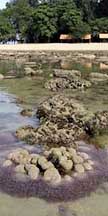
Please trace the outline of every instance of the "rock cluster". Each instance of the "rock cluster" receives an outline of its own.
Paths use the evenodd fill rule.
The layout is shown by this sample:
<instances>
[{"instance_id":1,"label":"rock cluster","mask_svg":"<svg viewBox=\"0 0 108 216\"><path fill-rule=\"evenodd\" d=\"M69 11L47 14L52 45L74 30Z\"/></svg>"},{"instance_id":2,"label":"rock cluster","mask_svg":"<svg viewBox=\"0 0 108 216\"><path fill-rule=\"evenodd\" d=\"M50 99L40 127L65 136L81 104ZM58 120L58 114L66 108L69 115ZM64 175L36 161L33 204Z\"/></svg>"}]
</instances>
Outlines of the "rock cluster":
<instances>
[{"instance_id":1,"label":"rock cluster","mask_svg":"<svg viewBox=\"0 0 108 216\"><path fill-rule=\"evenodd\" d=\"M60 145L69 146L76 146L75 141L83 132L78 126L71 123L72 124L68 124L64 125L65 126L61 128L58 124L55 124L50 121L46 121L44 124L40 125L37 129L29 126L23 127L17 130L16 133L16 134L18 138L26 141L30 144L43 144L49 146L49 147L54 146L62 146Z\"/></svg>"},{"instance_id":2,"label":"rock cluster","mask_svg":"<svg viewBox=\"0 0 108 216\"><path fill-rule=\"evenodd\" d=\"M87 114L83 106L74 100L69 98L66 98L60 94L49 99L41 104L38 109L37 114L40 119L41 123L39 127L37 128L33 128L29 126L18 129L16 132L17 137L25 140L31 144L37 144L41 143L42 144L46 144L51 147L54 146L62 146L60 145L69 146L75 146L75 142L74 141L79 137L83 135L84 131L82 129L81 124L81 120L82 118L82 123L83 125L83 120Z\"/></svg>"},{"instance_id":3,"label":"rock cluster","mask_svg":"<svg viewBox=\"0 0 108 216\"><path fill-rule=\"evenodd\" d=\"M18 173L23 174L30 178L32 180L36 180L40 177L42 177L45 181L50 183L54 185L60 184L62 180L66 180L67 181L71 180L72 176L74 176L79 173L80 174L84 173L85 171L89 171L93 169L94 162L93 164L93 162L90 158L88 154L82 152L78 152L73 148L66 148L62 146L59 148L52 148L48 151L43 152L43 155L29 153L27 150L23 149L17 149L10 153L7 157L3 164L3 167L7 168L13 165L14 173Z\"/></svg>"},{"instance_id":4,"label":"rock cluster","mask_svg":"<svg viewBox=\"0 0 108 216\"><path fill-rule=\"evenodd\" d=\"M98 134L103 132L104 130L108 129L108 111L103 111L95 113L93 117L87 121L85 123L84 128L87 134L92 135L98 135Z\"/></svg>"},{"instance_id":5,"label":"rock cluster","mask_svg":"<svg viewBox=\"0 0 108 216\"><path fill-rule=\"evenodd\" d=\"M108 113L107 111L95 113L88 112L83 106L76 101L74 99L65 97L62 95L56 95L43 102L39 107L37 111L37 116L39 117L41 125L37 128L34 128L30 126L25 126L27 127L20 128L16 131L16 135L19 139L26 140L27 143L32 144L43 144L47 147L55 147L62 146L71 147L69 146L77 147L76 145L76 141L84 137L86 134L92 136L98 133L107 128L108 128Z\"/></svg>"},{"instance_id":6,"label":"rock cluster","mask_svg":"<svg viewBox=\"0 0 108 216\"><path fill-rule=\"evenodd\" d=\"M63 70L59 69L57 70L58 69L54 70L53 74L53 78L49 80L49 81L45 83L45 88L46 88L50 90L55 91L66 89L82 89L89 88L91 85L92 84L88 81L81 78L81 75L80 71L74 70Z\"/></svg>"}]
</instances>

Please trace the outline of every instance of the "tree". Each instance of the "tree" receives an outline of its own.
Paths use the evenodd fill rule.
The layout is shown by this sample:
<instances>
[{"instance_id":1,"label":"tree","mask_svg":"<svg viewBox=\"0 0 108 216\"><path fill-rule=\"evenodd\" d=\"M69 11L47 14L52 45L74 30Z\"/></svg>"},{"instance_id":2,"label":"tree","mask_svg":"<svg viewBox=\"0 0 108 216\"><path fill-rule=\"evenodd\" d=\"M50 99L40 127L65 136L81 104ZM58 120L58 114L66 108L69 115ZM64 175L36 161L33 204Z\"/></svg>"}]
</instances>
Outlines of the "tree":
<instances>
[{"instance_id":1,"label":"tree","mask_svg":"<svg viewBox=\"0 0 108 216\"><path fill-rule=\"evenodd\" d=\"M53 38L53 36L56 32L57 31L56 24L56 15L54 14L54 10L47 4L43 4L41 5L33 11L32 16L31 15L32 22L29 23L28 27L26 32L28 36L27 37L30 42L30 40L34 42L38 41L49 42L50 42L51 38Z\"/></svg>"},{"instance_id":2,"label":"tree","mask_svg":"<svg viewBox=\"0 0 108 216\"><path fill-rule=\"evenodd\" d=\"M15 0L11 1L11 2L7 4L7 9L6 7L5 13L10 21L10 22L13 26L16 32L16 33L20 33L21 37L24 38L25 36L25 32L28 25L29 20L30 22L30 18L32 11L33 10L29 7L28 0Z\"/></svg>"},{"instance_id":3,"label":"tree","mask_svg":"<svg viewBox=\"0 0 108 216\"><path fill-rule=\"evenodd\" d=\"M102 17L104 18L100 18L96 19L90 23L92 31L92 32L103 33L108 33L108 18L106 17Z\"/></svg>"},{"instance_id":4,"label":"tree","mask_svg":"<svg viewBox=\"0 0 108 216\"><path fill-rule=\"evenodd\" d=\"M97 12L98 4L98 0L74 0L77 6L80 10L82 14L83 18L84 21L88 22L92 19L95 18Z\"/></svg>"}]
</instances>

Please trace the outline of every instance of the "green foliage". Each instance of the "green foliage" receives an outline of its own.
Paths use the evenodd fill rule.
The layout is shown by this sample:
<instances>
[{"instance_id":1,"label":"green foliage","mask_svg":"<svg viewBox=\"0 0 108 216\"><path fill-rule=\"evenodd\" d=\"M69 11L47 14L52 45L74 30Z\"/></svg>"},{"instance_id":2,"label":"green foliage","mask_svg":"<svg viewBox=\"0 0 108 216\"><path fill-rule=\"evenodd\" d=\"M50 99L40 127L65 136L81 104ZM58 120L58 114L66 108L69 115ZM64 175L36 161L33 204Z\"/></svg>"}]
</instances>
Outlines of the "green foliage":
<instances>
[{"instance_id":1,"label":"green foliage","mask_svg":"<svg viewBox=\"0 0 108 216\"><path fill-rule=\"evenodd\" d=\"M53 8L52 9L49 5L45 4L43 4L41 5L34 10L31 17L31 21L28 26L27 31L26 31L28 35L28 39L30 34L31 35L32 32L32 37L34 41L40 41L38 40L46 41L50 41L50 40L56 32L57 31L56 24L56 16L55 16Z\"/></svg>"},{"instance_id":2,"label":"green foliage","mask_svg":"<svg viewBox=\"0 0 108 216\"><path fill-rule=\"evenodd\" d=\"M78 38L80 38L87 33L95 31L100 32L108 32L108 1L106 0L101 0L100 2L97 0L12 0L6 5L6 9L0 11L0 41L4 40L4 41L15 37L16 33L19 33L20 37L23 41L30 42L43 42L58 41L60 34L71 34Z\"/></svg>"},{"instance_id":3,"label":"green foliage","mask_svg":"<svg viewBox=\"0 0 108 216\"><path fill-rule=\"evenodd\" d=\"M96 19L90 23L92 31L92 32L97 31L99 33L104 33L102 32L107 33L108 31L108 17L102 17L104 18L100 18Z\"/></svg>"},{"instance_id":4,"label":"green foliage","mask_svg":"<svg viewBox=\"0 0 108 216\"><path fill-rule=\"evenodd\" d=\"M15 31L13 27L7 18L8 17L3 16L2 12L0 15L0 41L6 41L7 40L15 37Z\"/></svg>"}]
</instances>

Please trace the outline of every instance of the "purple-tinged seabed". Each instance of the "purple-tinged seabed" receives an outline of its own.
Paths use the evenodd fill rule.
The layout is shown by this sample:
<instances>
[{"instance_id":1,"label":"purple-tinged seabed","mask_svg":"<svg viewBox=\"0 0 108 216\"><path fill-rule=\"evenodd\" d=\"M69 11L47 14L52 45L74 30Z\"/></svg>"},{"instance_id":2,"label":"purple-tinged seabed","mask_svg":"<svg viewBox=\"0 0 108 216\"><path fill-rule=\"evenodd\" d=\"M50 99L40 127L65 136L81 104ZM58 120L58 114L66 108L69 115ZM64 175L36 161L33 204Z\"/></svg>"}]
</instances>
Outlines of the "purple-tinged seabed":
<instances>
[{"instance_id":1,"label":"purple-tinged seabed","mask_svg":"<svg viewBox=\"0 0 108 216\"><path fill-rule=\"evenodd\" d=\"M28 178L19 180L15 175L15 174L12 169L13 168L1 168L0 171L0 190L13 196L24 197L37 197L42 198L48 201L62 201L75 200L82 197L87 196L89 196L92 191L95 191L100 184L106 181L108 181L108 151L107 149L101 150L96 149L93 145L88 145L82 142L79 146L79 150L88 153L93 161L94 161L94 168L92 171L88 171L83 174L78 175L74 177L73 177L71 182L64 182L57 186L52 186L49 184L44 182L41 178L36 181L32 181Z\"/></svg>"},{"instance_id":2,"label":"purple-tinged seabed","mask_svg":"<svg viewBox=\"0 0 108 216\"><path fill-rule=\"evenodd\" d=\"M84 142L79 142L79 151L87 152L90 156L94 163L94 169L82 175L74 176L71 182L65 182L60 185L56 186L52 186L44 182L41 178L36 181L32 181L27 178L17 178L14 173L12 168L2 168L2 163L8 153L14 149L21 147L26 148L33 152L35 151L40 152L40 148L29 146L22 142L20 142L15 138L13 134L17 128L25 124L25 125L29 124L34 125L38 124L38 118L36 124L36 120L26 117L21 117L20 112L21 108L13 102L9 96L1 93L0 98L1 98L0 103L0 120L1 124L0 129L0 191L7 193L13 196L24 197L39 197L49 201L63 201L74 200L85 196L89 196L91 192L95 190L103 182L108 181L108 149L100 150L102 149L96 149L94 146L85 144Z\"/></svg>"}]
</instances>

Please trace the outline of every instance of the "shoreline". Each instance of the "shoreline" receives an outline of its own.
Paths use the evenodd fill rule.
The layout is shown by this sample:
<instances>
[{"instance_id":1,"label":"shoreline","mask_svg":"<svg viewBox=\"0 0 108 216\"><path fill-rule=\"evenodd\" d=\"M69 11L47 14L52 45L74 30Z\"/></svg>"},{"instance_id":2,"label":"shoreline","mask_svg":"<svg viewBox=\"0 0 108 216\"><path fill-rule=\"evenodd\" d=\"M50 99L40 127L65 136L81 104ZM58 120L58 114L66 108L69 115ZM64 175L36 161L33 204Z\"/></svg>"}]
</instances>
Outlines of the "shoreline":
<instances>
[{"instance_id":1,"label":"shoreline","mask_svg":"<svg viewBox=\"0 0 108 216\"><path fill-rule=\"evenodd\" d=\"M108 51L108 43L75 43L77 44L73 43L53 43L47 44L49 43L45 44L44 43L42 44L22 44L8 45L6 44L0 45L0 51L24 51L22 52L27 51Z\"/></svg>"}]
</instances>

